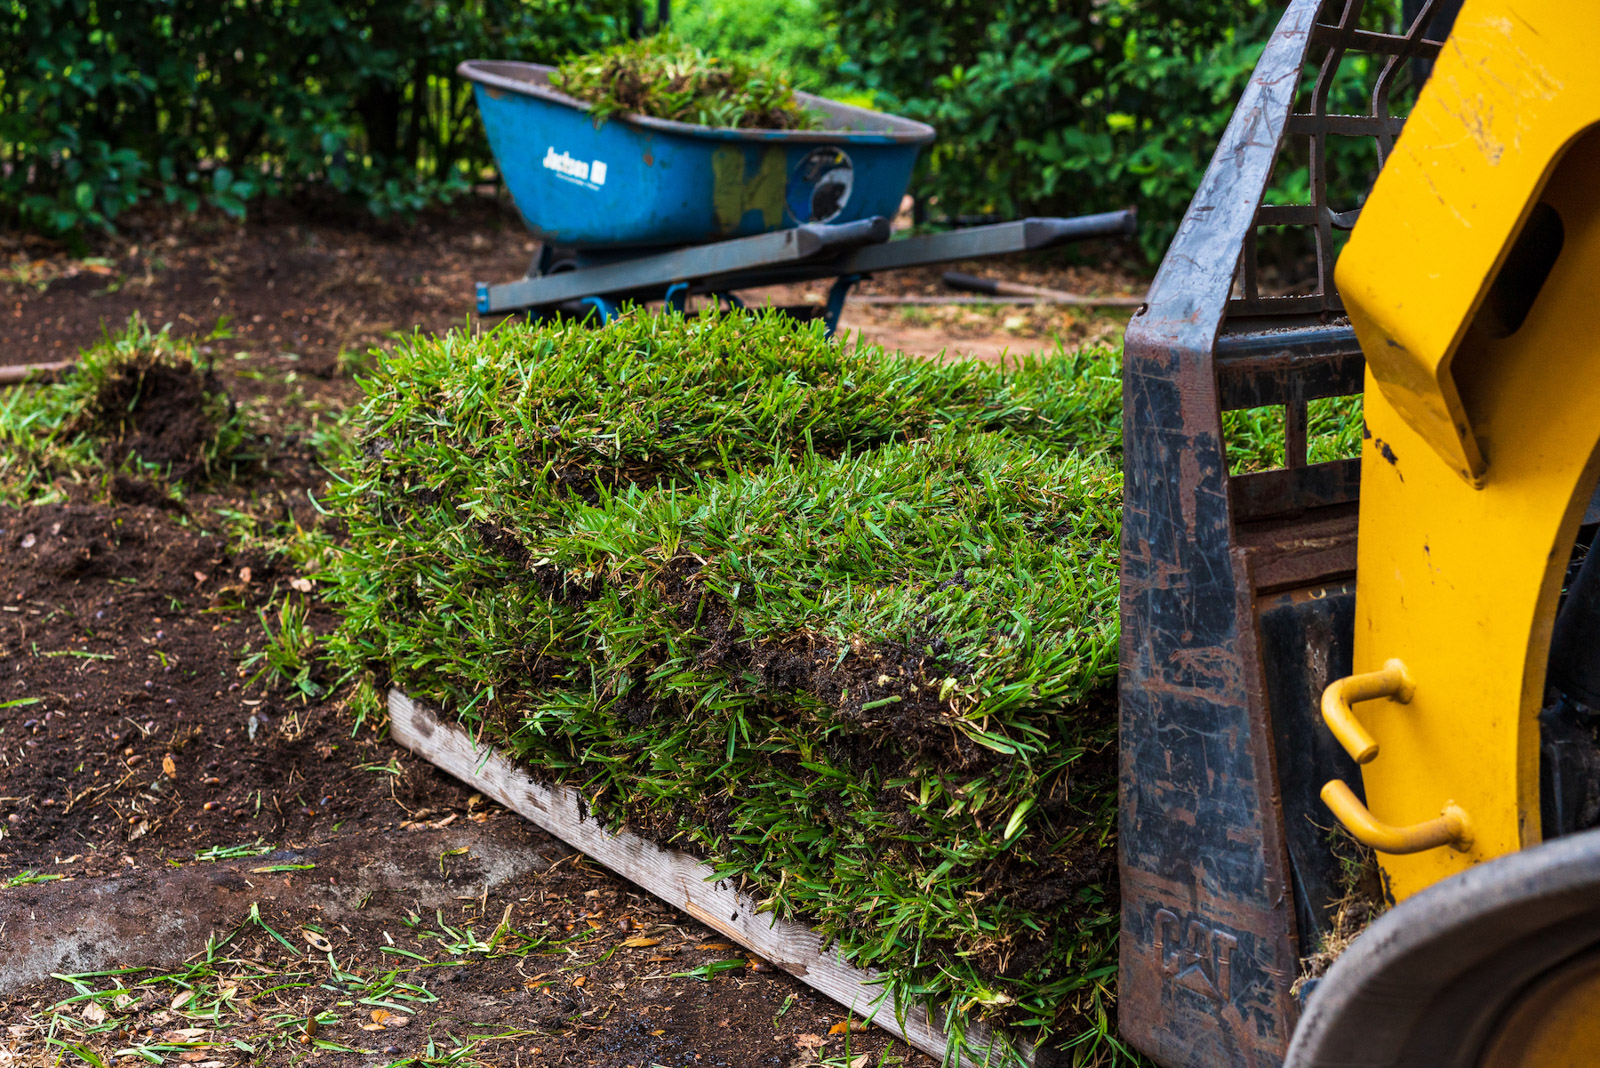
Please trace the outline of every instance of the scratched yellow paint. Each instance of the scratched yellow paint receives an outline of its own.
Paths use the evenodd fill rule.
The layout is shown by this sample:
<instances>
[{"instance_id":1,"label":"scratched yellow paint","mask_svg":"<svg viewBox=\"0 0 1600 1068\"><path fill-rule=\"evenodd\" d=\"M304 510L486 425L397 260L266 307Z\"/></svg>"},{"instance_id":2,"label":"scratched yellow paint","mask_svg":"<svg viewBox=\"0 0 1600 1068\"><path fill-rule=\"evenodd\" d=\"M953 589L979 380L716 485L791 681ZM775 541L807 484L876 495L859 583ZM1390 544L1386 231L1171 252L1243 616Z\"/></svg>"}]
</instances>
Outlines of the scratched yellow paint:
<instances>
[{"instance_id":1,"label":"scratched yellow paint","mask_svg":"<svg viewBox=\"0 0 1600 1068\"><path fill-rule=\"evenodd\" d=\"M753 210L760 211L764 228L774 228L782 224L787 171L784 150L772 145L763 149L754 173L747 172L745 147L735 145L719 147L713 151L713 208L720 233L729 234L737 230L746 213Z\"/></svg>"},{"instance_id":2,"label":"scratched yellow paint","mask_svg":"<svg viewBox=\"0 0 1600 1068\"><path fill-rule=\"evenodd\" d=\"M1400 826L1433 819L1452 801L1472 819L1473 843L1465 852L1447 845L1407 856L1379 855L1391 892L1402 898L1471 865L1540 841L1538 712L1542 704L1550 637L1561 581L1584 507L1600 473L1600 247L1600 68L1588 53L1600 35L1600 5L1586 0L1469 0L1338 264L1337 280L1368 361L1357 587L1356 673L1378 670L1389 658L1400 658L1417 687L1409 704L1382 698L1354 706L1381 749L1362 771L1368 806L1378 819ZM1559 252L1519 327L1508 331L1485 310L1495 280L1530 216L1546 220L1552 211L1560 223L1533 244Z\"/></svg>"},{"instance_id":3,"label":"scratched yellow paint","mask_svg":"<svg viewBox=\"0 0 1600 1068\"><path fill-rule=\"evenodd\" d=\"M1468 422L1450 364L1511 242L1563 152L1586 128L1600 120L1600 67L1592 52L1600 34L1600 4L1589 0L1467 0L1430 78L1362 212L1361 221L1338 267L1337 278L1383 392L1427 441L1465 480L1482 478L1486 461Z\"/></svg>"}]
</instances>

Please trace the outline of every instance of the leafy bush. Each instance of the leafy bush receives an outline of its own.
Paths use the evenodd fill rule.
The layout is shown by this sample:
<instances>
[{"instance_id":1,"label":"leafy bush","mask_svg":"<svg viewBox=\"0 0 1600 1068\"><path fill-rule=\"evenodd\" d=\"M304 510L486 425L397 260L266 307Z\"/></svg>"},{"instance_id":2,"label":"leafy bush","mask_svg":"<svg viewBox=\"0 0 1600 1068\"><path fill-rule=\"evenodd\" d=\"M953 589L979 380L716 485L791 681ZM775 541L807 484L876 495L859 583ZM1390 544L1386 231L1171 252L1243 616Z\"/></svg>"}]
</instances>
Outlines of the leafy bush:
<instances>
[{"instance_id":1,"label":"leafy bush","mask_svg":"<svg viewBox=\"0 0 1600 1068\"><path fill-rule=\"evenodd\" d=\"M715 127L779 129L813 129L817 124L814 116L797 102L788 75L775 65L739 57L713 57L666 32L640 41L617 45L600 53L572 56L563 61L551 79L551 86L589 104L597 126L616 114L637 113L658 118Z\"/></svg>"},{"instance_id":2,"label":"leafy bush","mask_svg":"<svg viewBox=\"0 0 1600 1068\"><path fill-rule=\"evenodd\" d=\"M839 68L849 56L843 34L827 20L822 0L686 0L672 3L671 30L682 39L707 52L721 56L744 55L780 64L793 75L795 87L836 98L850 98L846 81L840 77ZM870 104L870 98L852 102Z\"/></svg>"},{"instance_id":3,"label":"leafy bush","mask_svg":"<svg viewBox=\"0 0 1600 1068\"><path fill-rule=\"evenodd\" d=\"M928 122L940 132L912 187L921 198L937 198L940 213L1017 215L1034 212L1082 213L1136 205L1141 209L1141 245L1153 262L1162 253L1196 187L1256 61L1283 9L1265 0L934 0L820 0L848 58L839 73L848 83L873 95L877 106ZM1351 200L1368 187L1375 161L1368 141L1334 139L1331 187ZM1335 107L1360 111L1379 70L1367 57L1350 57L1332 98ZM1274 200L1308 202L1305 159L1279 169ZM1369 3L1363 19L1369 26L1395 25L1400 0Z\"/></svg>"},{"instance_id":4,"label":"leafy bush","mask_svg":"<svg viewBox=\"0 0 1600 1068\"><path fill-rule=\"evenodd\" d=\"M504 56L553 60L570 50L596 48L618 38L629 6L619 0L481 0L449 5L423 0L306 0L218 4L194 0L0 0L0 217L58 234L103 227L150 195L191 208L205 202L237 215L252 198L315 184L356 199L376 214L412 210L460 191L491 161L468 86L453 76L462 59Z\"/></svg>"},{"instance_id":5,"label":"leafy bush","mask_svg":"<svg viewBox=\"0 0 1600 1068\"><path fill-rule=\"evenodd\" d=\"M190 207L207 202L236 215L258 196L316 185L354 199L376 214L406 212L455 195L492 163L467 86L452 75L459 60L487 56L544 60L620 42L637 5L619 0L478 0L456 5L422 0L285 0L264 4L206 4L196 0L0 0L0 219L63 234L101 227L149 196ZM688 0L674 16L684 40L719 57L714 69L751 72L760 108L784 95L763 64L778 64L806 88L929 121L941 136L923 160L912 190L943 214L1077 213L1137 204L1143 213L1141 244L1152 260L1165 248L1282 6L1265 0L1000 0L798 0ZM586 97L598 92L603 111L646 104L692 121L738 122L742 108L706 111L658 78L632 88L633 103L598 82L609 61L588 59L570 84ZM1375 165L1369 144L1334 139L1332 187L1353 208ZM1357 108L1377 75L1367 58L1351 57L1334 103ZM1279 169L1275 199L1304 203L1308 183L1303 158ZM1395 24L1400 0L1373 0L1363 18L1372 26Z\"/></svg>"},{"instance_id":6,"label":"leafy bush","mask_svg":"<svg viewBox=\"0 0 1600 1068\"><path fill-rule=\"evenodd\" d=\"M740 313L702 319L627 317L605 329L505 327L490 336L416 339L367 384L362 446L333 502L350 538L331 574L345 618L333 646L345 669L391 679L525 756L546 777L580 786L595 814L703 855L727 876L741 875L774 912L815 922L857 962L886 969L896 1001L920 995L951 1009L956 1023L995 1016L1105 1053L1117 917L1113 889L1116 567L1121 482L1114 454L1117 364L1104 350L1010 370L928 362L830 343L816 326Z\"/></svg>"}]
</instances>

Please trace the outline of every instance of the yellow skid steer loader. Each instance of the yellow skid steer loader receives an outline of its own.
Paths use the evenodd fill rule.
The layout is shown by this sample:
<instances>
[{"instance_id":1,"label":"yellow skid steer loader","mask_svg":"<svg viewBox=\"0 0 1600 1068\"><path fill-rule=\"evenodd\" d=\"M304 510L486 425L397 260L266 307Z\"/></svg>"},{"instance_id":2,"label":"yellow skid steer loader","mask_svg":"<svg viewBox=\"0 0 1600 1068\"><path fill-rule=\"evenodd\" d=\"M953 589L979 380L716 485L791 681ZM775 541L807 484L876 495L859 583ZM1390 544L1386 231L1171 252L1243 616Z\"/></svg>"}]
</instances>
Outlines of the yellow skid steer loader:
<instances>
[{"instance_id":1,"label":"yellow skid steer loader","mask_svg":"<svg viewBox=\"0 0 1600 1068\"><path fill-rule=\"evenodd\" d=\"M1600 1066L1600 596L1600 552L1590 553L1600 515L1600 117L1600 1L1483 0L1407 3L1402 25L1385 27L1376 1L1290 0L1126 340L1124 375L1125 508L1122 550L1121 1031L1165 1067ZM1302 962L1331 935L1333 907L1347 889L1340 836L1375 849L1387 909L1317 982L1302 980ZM1229 460L1225 412L1277 410L1286 443L1281 467L1245 471ZM1324 458L1329 412L1351 412L1358 396L1365 421L1359 457ZM1372 150L1370 196L1349 188L1351 142ZM1303 166L1310 194L1294 203L1271 192ZM1298 286L1293 266L1315 264Z\"/></svg>"}]
</instances>

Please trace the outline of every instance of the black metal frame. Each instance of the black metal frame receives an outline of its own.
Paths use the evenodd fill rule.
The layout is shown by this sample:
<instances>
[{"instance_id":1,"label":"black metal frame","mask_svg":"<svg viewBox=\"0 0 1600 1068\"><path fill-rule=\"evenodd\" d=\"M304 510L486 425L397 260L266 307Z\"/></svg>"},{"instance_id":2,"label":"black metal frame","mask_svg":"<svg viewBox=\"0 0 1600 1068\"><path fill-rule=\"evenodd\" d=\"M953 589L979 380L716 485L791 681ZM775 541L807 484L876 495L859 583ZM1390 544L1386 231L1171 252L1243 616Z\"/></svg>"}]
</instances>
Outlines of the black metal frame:
<instances>
[{"instance_id":1,"label":"black metal frame","mask_svg":"<svg viewBox=\"0 0 1600 1068\"><path fill-rule=\"evenodd\" d=\"M1281 1062L1299 1012L1291 993L1303 947L1312 949L1338 880L1315 788L1329 777L1360 778L1317 721L1323 686L1351 668L1359 460L1307 463L1307 403L1362 392L1364 362L1333 283L1336 230L1352 227L1359 205L1330 203L1327 180L1328 141L1343 136L1372 138L1385 159L1404 120L1390 113L1398 78L1410 60L1427 61L1441 45L1424 32L1446 4L1428 0L1399 35L1362 29L1365 0L1291 0L1251 79L1126 341L1124 369L1125 504L1121 561L1121 869L1122 923L1119 1024L1129 1041L1167 1066L1267 1065ZM1231 476L1221 423L1223 411L1266 406L1285 408L1286 466ZM1257 230L1284 225L1314 233L1316 273L1312 292L1285 296L1262 291ZM1359 51L1384 57L1367 115L1329 114L1329 96L1346 54ZM1264 203L1280 153L1304 148L1312 172L1310 204Z\"/></svg>"}]
</instances>

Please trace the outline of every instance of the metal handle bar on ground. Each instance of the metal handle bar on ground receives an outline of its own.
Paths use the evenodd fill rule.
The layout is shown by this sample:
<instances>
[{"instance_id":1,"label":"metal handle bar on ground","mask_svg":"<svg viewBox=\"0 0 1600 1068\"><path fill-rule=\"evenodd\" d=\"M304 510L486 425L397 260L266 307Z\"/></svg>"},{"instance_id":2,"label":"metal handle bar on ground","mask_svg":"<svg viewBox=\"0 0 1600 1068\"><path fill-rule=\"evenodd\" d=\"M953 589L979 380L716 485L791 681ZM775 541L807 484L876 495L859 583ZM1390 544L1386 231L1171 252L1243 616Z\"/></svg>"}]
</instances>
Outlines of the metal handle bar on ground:
<instances>
[{"instance_id":1,"label":"metal handle bar on ground","mask_svg":"<svg viewBox=\"0 0 1600 1068\"><path fill-rule=\"evenodd\" d=\"M831 277L863 276L879 272L1017 252L1036 251L1091 238L1129 235L1136 231L1137 213L1133 208L1120 211L1066 218L1037 217L910 238L862 247L837 259L758 268L736 274L702 279L691 283L691 293L718 292Z\"/></svg>"}]
</instances>

